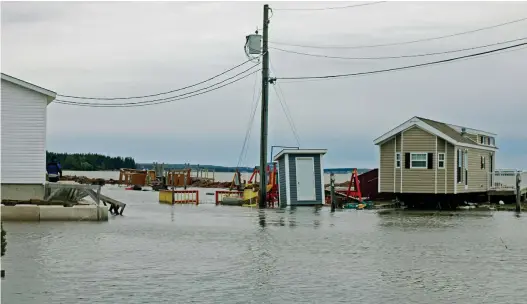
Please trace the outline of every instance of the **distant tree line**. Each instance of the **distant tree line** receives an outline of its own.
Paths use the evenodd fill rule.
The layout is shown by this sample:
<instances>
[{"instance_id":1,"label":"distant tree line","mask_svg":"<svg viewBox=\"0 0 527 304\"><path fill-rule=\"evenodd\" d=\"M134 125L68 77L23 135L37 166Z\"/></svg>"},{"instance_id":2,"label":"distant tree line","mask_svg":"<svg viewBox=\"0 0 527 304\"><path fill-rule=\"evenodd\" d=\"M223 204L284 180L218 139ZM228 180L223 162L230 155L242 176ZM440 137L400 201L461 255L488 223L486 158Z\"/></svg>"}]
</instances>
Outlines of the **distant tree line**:
<instances>
[{"instance_id":1,"label":"distant tree line","mask_svg":"<svg viewBox=\"0 0 527 304\"><path fill-rule=\"evenodd\" d=\"M114 157L90 153L85 154L77 153L72 154L66 153L58 153L46 151L46 158L47 162L51 161L54 156L60 163L63 170L93 171L112 170L117 170L123 168L136 168L136 163L134 159L130 157Z\"/></svg>"}]
</instances>

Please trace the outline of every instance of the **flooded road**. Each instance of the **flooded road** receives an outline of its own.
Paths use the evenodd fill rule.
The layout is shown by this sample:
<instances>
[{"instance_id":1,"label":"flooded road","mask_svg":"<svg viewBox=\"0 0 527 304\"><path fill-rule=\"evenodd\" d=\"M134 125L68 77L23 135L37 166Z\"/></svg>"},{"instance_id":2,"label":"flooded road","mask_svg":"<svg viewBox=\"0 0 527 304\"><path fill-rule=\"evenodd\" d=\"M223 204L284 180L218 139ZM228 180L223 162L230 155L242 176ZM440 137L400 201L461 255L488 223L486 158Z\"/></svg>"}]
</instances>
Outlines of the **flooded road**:
<instances>
[{"instance_id":1,"label":"flooded road","mask_svg":"<svg viewBox=\"0 0 527 304\"><path fill-rule=\"evenodd\" d=\"M10 304L75 303L403 303L494 303L527 303L527 216L519 217L507 212L477 215L445 216L390 214L381 215L371 211L346 210L331 214L328 208L299 208L292 210L259 210L239 207L217 207L212 204L193 206L170 206L157 203L157 193L105 189L104 194L128 203L124 216L111 217L108 223L66 223L4 223L8 240L7 252L2 261L2 268L6 270L6 278L2 280L2 303Z\"/></svg>"}]
</instances>

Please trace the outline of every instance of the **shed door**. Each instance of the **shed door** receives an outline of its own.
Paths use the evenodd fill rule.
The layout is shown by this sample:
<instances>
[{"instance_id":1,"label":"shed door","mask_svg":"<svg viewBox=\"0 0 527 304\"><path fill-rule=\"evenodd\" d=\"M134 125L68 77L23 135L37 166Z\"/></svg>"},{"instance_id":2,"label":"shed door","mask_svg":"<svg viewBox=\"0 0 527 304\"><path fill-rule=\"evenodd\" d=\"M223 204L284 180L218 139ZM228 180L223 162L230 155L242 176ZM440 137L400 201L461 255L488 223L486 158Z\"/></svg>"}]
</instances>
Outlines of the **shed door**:
<instances>
[{"instance_id":1,"label":"shed door","mask_svg":"<svg viewBox=\"0 0 527 304\"><path fill-rule=\"evenodd\" d=\"M296 157L296 170L297 192L297 201L312 201L316 200L315 189L314 158L310 157Z\"/></svg>"}]
</instances>

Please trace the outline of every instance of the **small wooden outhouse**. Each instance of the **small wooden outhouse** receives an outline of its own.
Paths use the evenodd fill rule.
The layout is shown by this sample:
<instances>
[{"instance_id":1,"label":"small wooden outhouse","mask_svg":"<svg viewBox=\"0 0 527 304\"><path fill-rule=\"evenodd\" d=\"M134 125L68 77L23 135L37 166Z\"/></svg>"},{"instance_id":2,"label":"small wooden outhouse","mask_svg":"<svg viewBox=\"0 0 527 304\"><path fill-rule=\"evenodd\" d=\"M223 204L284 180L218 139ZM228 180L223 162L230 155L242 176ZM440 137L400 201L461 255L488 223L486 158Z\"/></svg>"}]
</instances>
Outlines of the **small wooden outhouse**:
<instances>
[{"instance_id":1,"label":"small wooden outhouse","mask_svg":"<svg viewBox=\"0 0 527 304\"><path fill-rule=\"evenodd\" d=\"M278 163L278 184L280 205L295 206L307 206L324 204L325 197L323 164L322 159L328 150L324 149L284 149L274 157L274 161Z\"/></svg>"}]
</instances>

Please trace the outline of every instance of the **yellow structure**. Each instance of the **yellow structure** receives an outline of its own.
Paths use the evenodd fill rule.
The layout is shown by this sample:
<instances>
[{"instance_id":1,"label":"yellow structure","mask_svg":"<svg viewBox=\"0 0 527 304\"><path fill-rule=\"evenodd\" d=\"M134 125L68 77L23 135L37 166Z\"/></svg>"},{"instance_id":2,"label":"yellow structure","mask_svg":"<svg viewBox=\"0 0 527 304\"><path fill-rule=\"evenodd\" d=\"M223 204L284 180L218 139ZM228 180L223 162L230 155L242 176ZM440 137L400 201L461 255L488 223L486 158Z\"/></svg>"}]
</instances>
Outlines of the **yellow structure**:
<instances>
[{"instance_id":1,"label":"yellow structure","mask_svg":"<svg viewBox=\"0 0 527 304\"><path fill-rule=\"evenodd\" d=\"M160 203L169 204L173 204L174 202L174 192L172 191L164 190L160 190L159 193L159 201Z\"/></svg>"},{"instance_id":2,"label":"yellow structure","mask_svg":"<svg viewBox=\"0 0 527 304\"><path fill-rule=\"evenodd\" d=\"M244 200L250 200L255 198L258 197L258 192L259 194L258 188L251 187L247 186L244 190L243 197ZM267 185L267 191L269 191L271 190L273 185Z\"/></svg>"},{"instance_id":3,"label":"yellow structure","mask_svg":"<svg viewBox=\"0 0 527 304\"><path fill-rule=\"evenodd\" d=\"M256 207L256 206L258 202L258 197L259 193L258 188L253 186L254 185L249 185L244 189L243 196L243 200L247 202L247 203L242 205L242 206L249 207ZM272 189L273 185L271 184L272 185L267 185L266 188L268 192Z\"/></svg>"}]
</instances>

